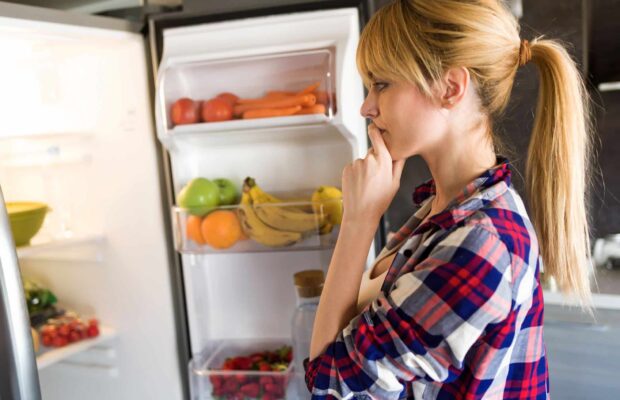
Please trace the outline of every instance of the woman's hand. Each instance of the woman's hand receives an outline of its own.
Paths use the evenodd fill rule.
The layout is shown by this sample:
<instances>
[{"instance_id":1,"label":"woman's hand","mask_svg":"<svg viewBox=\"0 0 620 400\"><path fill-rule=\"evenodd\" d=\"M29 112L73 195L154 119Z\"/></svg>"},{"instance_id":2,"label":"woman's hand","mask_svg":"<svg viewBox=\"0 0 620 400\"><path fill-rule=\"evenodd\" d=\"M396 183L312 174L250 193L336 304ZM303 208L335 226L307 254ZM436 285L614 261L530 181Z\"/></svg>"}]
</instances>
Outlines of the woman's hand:
<instances>
[{"instance_id":1,"label":"woman's hand","mask_svg":"<svg viewBox=\"0 0 620 400\"><path fill-rule=\"evenodd\" d=\"M384 214L400 186L400 180L405 160L393 161L379 130L372 122L368 128L368 133L372 146L365 159L358 159L344 168L342 177L343 203L344 212L343 219L348 222L360 223L358 222L378 223L380 218Z\"/></svg>"}]
</instances>

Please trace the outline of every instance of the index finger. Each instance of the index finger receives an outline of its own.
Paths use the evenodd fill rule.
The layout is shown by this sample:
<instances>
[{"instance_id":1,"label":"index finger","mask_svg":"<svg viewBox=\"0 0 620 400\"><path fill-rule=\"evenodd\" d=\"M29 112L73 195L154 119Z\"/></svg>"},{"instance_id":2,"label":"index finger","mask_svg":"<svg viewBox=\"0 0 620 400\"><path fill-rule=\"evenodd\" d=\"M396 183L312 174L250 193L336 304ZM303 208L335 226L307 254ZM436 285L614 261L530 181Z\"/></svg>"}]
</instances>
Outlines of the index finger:
<instances>
[{"instance_id":1,"label":"index finger","mask_svg":"<svg viewBox=\"0 0 620 400\"><path fill-rule=\"evenodd\" d=\"M379 130L374 123L370 123L368 130L368 135L375 153L378 156L384 157L387 155L391 160L391 157Z\"/></svg>"}]
</instances>

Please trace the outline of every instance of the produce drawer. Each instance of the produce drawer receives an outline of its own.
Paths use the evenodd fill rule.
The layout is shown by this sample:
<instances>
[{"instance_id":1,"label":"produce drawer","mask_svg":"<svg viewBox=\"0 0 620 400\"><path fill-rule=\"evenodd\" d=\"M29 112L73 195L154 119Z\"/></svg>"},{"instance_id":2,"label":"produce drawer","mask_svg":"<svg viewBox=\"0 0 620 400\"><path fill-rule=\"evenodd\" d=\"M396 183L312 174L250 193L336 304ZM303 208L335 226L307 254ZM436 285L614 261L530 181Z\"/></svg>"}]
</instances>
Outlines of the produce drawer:
<instances>
[{"instance_id":1,"label":"produce drawer","mask_svg":"<svg viewBox=\"0 0 620 400\"><path fill-rule=\"evenodd\" d=\"M161 124L168 134L191 132L201 129L208 131L227 129L224 124L231 123L237 129L249 129L255 124L264 125L266 121L278 125L290 123L291 125L324 122L330 120L337 111L336 104L334 65L334 48L321 49L235 58L172 63L160 78L158 98L158 117L162 119ZM225 92L233 95L221 96Z\"/></svg>"},{"instance_id":2,"label":"produce drawer","mask_svg":"<svg viewBox=\"0 0 620 400\"><path fill-rule=\"evenodd\" d=\"M292 353L290 341L286 339L245 339L241 340L225 340L212 352L207 350L192 359L189 365L189 370L191 382L191 400L222 399L239 399L247 400L270 399L274 400L287 398L287 393L293 372L293 365L291 361Z\"/></svg>"},{"instance_id":3,"label":"produce drawer","mask_svg":"<svg viewBox=\"0 0 620 400\"><path fill-rule=\"evenodd\" d=\"M334 209L338 214L342 208L342 200L336 199L317 203L310 201L283 201L279 202L216 207L212 210L173 208L173 219L175 227L175 244L178 251L185 254L281 251L330 249L335 245L339 228L339 221L334 219Z\"/></svg>"}]
</instances>

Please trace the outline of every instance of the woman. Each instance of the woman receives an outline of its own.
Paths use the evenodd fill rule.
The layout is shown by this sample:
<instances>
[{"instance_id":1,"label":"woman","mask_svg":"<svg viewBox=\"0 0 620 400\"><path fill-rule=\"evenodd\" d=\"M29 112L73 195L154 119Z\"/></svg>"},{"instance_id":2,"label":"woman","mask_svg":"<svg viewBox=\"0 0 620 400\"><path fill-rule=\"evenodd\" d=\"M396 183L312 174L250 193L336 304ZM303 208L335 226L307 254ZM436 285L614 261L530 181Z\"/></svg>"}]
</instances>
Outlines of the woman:
<instances>
[{"instance_id":1,"label":"woman","mask_svg":"<svg viewBox=\"0 0 620 400\"><path fill-rule=\"evenodd\" d=\"M399 0L379 10L362 32L357 55L359 69L369 90L360 114L372 120L367 132L373 145L366 158L344 168L342 182L345 214L316 316L306 377L313 399L368 398L385 399L545 399L550 394L543 336L543 299L539 275L544 264L545 274L554 278L565 292L577 293L588 308L590 294L587 276L588 228L584 196L590 143L587 96L575 65L561 44L550 40L520 40L518 23L500 0ZM531 221L520 198L511 185L508 161L496 155L493 122L506 106L518 67L532 61L538 68L540 79L538 106L528 154L526 178ZM434 179L416 189L413 199L421 205L418 211L390 241L371 270L364 273L366 255L380 219L396 193L405 159L419 154L428 165Z\"/></svg>"}]
</instances>

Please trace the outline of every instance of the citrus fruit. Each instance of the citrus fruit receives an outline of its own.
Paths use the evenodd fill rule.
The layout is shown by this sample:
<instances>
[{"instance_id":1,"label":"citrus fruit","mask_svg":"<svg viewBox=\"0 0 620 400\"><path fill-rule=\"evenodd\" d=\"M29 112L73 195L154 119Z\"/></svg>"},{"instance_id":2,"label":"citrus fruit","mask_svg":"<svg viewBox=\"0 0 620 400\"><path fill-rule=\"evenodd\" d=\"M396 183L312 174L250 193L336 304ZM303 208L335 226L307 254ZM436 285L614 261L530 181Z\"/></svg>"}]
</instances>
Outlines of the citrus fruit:
<instances>
[{"instance_id":1,"label":"citrus fruit","mask_svg":"<svg viewBox=\"0 0 620 400\"><path fill-rule=\"evenodd\" d=\"M227 210L217 210L207 215L202 222L201 227L202 236L207 244L216 249L225 249L235 244L243 235L241 225L235 212Z\"/></svg>"},{"instance_id":2,"label":"citrus fruit","mask_svg":"<svg viewBox=\"0 0 620 400\"><path fill-rule=\"evenodd\" d=\"M192 240L197 244L202 245L206 243L204 239L201 230L202 217L191 215L187 217L186 226L186 233L188 238Z\"/></svg>"}]
</instances>

